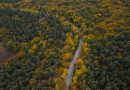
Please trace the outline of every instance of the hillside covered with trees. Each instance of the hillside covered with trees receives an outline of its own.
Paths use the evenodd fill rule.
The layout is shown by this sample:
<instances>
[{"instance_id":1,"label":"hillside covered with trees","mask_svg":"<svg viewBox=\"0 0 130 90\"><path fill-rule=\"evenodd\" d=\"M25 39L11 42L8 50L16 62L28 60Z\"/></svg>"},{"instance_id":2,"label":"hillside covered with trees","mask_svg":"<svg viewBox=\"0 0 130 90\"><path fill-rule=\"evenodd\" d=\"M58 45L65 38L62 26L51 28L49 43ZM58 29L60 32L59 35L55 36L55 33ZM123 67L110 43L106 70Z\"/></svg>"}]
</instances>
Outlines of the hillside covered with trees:
<instances>
[{"instance_id":1,"label":"hillside covered with trees","mask_svg":"<svg viewBox=\"0 0 130 90\"><path fill-rule=\"evenodd\" d=\"M81 51L79 56L74 65L74 71L71 85L69 86L69 90L130 90L130 0L0 0L0 90L65 90L66 86L66 78L68 74L68 70L70 66L76 51L80 42L80 38L83 38Z\"/></svg>"}]
</instances>

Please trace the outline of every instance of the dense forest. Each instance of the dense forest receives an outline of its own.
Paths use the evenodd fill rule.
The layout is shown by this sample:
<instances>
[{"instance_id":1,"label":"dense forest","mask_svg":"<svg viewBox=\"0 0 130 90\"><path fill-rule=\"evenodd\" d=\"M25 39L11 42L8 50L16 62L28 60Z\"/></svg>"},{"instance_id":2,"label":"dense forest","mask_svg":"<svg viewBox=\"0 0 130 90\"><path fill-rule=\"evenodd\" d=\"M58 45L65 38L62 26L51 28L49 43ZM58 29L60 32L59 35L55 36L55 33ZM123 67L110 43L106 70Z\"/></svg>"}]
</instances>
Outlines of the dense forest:
<instances>
[{"instance_id":1,"label":"dense forest","mask_svg":"<svg viewBox=\"0 0 130 90\"><path fill-rule=\"evenodd\" d=\"M84 39L82 43L82 48L79 56L74 65L74 72L71 85L69 86L69 90L130 90L130 0L0 0L0 90L65 90L66 86L66 82L65 82L71 62L74 56L80 42L81 37ZM78 29L81 29L79 34Z\"/></svg>"}]
</instances>

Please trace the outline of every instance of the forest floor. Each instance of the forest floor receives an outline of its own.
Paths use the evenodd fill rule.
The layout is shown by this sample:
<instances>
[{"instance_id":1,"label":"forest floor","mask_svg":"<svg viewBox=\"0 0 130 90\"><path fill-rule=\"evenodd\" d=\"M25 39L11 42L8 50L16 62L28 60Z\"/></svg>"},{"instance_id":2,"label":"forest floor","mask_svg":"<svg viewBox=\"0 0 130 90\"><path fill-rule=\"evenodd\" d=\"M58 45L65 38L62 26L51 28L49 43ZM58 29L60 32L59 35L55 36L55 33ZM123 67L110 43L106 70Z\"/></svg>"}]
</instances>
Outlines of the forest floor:
<instances>
[{"instance_id":1,"label":"forest floor","mask_svg":"<svg viewBox=\"0 0 130 90\"><path fill-rule=\"evenodd\" d=\"M7 60L14 55L13 54L13 53L10 52L6 50L6 49L2 43L0 41L0 63L2 63Z\"/></svg>"}]
</instances>

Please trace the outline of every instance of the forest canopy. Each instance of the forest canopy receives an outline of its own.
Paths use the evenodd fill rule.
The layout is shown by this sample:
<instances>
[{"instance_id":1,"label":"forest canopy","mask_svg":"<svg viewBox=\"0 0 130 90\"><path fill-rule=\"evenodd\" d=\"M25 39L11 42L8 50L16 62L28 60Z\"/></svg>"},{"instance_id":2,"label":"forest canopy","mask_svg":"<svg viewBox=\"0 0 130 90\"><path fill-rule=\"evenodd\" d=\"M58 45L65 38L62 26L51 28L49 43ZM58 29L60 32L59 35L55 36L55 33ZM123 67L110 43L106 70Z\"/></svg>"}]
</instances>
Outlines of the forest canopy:
<instances>
[{"instance_id":1,"label":"forest canopy","mask_svg":"<svg viewBox=\"0 0 130 90\"><path fill-rule=\"evenodd\" d=\"M66 78L69 72L69 68L80 42L80 39L83 38L83 43L82 41L80 55L76 61L74 65L74 72L71 85L69 86L69 90L130 90L130 0L0 0L0 64L0 90L64 90L66 87Z\"/></svg>"}]
</instances>

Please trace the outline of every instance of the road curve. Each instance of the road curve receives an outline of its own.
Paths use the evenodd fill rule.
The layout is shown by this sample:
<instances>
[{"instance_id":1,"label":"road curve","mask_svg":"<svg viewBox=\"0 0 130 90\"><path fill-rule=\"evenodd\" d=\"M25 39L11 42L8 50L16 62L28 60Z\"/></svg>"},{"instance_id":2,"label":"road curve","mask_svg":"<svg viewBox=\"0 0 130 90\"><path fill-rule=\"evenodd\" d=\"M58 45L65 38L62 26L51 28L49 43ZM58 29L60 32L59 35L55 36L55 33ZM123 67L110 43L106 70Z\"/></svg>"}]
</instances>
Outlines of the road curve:
<instances>
[{"instance_id":1,"label":"road curve","mask_svg":"<svg viewBox=\"0 0 130 90\"><path fill-rule=\"evenodd\" d=\"M80 54L80 53L82 46L83 38L84 37L80 36L80 42L75 54L69 68L68 73L66 80L66 86L65 90L68 90L70 85L72 82L73 75L74 71L74 65ZM80 33L80 29L78 29L79 35Z\"/></svg>"}]
</instances>

